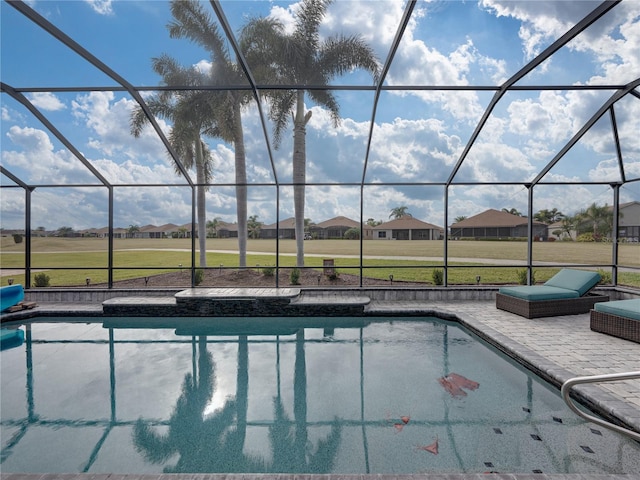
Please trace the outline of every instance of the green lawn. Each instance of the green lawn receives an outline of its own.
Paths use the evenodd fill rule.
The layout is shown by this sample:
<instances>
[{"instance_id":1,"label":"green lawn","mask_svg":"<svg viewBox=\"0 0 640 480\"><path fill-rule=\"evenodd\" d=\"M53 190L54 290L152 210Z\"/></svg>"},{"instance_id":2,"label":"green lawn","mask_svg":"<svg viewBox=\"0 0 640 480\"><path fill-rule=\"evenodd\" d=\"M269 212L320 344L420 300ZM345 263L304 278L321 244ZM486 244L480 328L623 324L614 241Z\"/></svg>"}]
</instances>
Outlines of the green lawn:
<instances>
[{"instance_id":1,"label":"green lawn","mask_svg":"<svg viewBox=\"0 0 640 480\"><path fill-rule=\"evenodd\" d=\"M91 278L92 283L103 283L107 281L108 243L106 239L34 238L32 242L31 269L36 270L50 270L49 275L56 275L55 285L83 285L86 278ZM482 284L516 283L519 267L504 265L508 260L526 264L527 248L526 242L452 241L448 243L450 284L476 284L476 276L480 275ZM363 242L364 276L386 280L392 275L396 280L432 282L432 269L443 265L444 241L381 241L369 240ZM114 280L149 276L191 266L191 241L187 239L114 239ZM533 262L606 265L612 261L612 245L603 243L541 242L533 244ZM305 242L306 266L320 268L324 259L332 258L339 273L360 274L360 242L343 240L316 240ZM212 267L238 267L237 239L209 239L207 243L207 266ZM248 240L247 266L253 267L276 264L276 242L271 240ZM0 263L3 269L23 268L25 243L16 244L11 237L1 237ZM619 249L619 266L640 267L640 245L620 244ZM280 241L280 266L289 267L295 264L295 240ZM640 287L640 273L623 271L619 275L619 284ZM558 268L545 268L541 266L535 269L537 281L544 281L556 272ZM23 282L23 276L3 272L1 281L4 286L10 276L17 283Z\"/></svg>"}]
</instances>

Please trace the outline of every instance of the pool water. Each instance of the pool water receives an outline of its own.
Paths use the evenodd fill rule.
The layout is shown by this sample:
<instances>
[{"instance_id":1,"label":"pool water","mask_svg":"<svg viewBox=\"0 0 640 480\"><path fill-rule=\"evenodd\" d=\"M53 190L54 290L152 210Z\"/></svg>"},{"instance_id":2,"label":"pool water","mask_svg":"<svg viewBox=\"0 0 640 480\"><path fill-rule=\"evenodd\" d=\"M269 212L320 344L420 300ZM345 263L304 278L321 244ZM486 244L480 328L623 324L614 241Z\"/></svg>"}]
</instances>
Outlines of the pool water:
<instances>
[{"instance_id":1,"label":"pool water","mask_svg":"<svg viewBox=\"0 0 640 480\"><path fill-rule=\"evenodd\" d=\"M640 444L577 418L564 404L559 393L452 322L432 318L408 319L370 318L281 319L117 318L113 319L24 324L25 343L1 352L1 472L131 473L192 472L375 473L471 473L475 472L548 473L637 473L640 469Z\"/></svg>"}]
</instances>

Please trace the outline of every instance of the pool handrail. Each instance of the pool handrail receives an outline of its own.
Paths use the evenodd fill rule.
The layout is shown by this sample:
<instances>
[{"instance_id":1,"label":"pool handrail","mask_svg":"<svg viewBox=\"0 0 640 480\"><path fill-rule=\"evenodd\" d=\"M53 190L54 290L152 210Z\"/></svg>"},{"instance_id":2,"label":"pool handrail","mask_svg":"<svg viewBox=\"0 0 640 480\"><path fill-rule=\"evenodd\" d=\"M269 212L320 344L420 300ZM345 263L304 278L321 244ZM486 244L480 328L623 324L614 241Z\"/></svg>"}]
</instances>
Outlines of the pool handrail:
<instances>
[{"instance_id":1,"label":"pool handrail","mask_svg":"<svg viewBox=\"0 0 640 480\"><path fill-rule=\"evenodd\" d=\"M576 377L567 380L561 387L561 394L565 402L571 410L581 417L589 421L609 429L630 437L636 441L640 441L640 433L631 430L621 426L613 424L607 421L585 413L578 409L570 398L570 391L573 386L579 384L595 383L611 381L634 379L640 379L640 370L633 372L629 372Z\"/></svg>"}]
</instances>

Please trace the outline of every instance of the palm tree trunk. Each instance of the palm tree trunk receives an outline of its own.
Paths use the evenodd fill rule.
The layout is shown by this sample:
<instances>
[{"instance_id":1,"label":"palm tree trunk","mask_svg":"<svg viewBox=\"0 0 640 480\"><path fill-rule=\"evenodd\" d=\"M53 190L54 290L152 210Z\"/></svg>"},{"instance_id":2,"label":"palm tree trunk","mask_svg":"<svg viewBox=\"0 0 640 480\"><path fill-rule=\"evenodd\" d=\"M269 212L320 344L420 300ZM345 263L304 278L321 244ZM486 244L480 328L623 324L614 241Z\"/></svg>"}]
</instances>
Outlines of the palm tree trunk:
<instances>
[{"instance_id":1,"label":"palm tree trunk","mask_svg":"<svg viewBox=\"0 0 640 480\"><path fill-rule=\"evenodd\" d=\"M198 232L199 248L200 256L199 267L207 267L206 254L206 197L205 172L203 162L204 155L200 138L196 138L196 180L198 184L196 188L196 200Z\"/></svg>"},{"instance_id":2,"label":"palm tree trunk","mask_svg":"<svg viewBox=\"0 0 640 480\"><path fill-rule=\"evenodd\" d=\"M305 199L306 165L306 121L304 113L304 91L300 89L297 93L297 98L296 113L294 121L293 183L294 195L295 232L297 252L296 263L297 267L304 267L304 221Z\"/></svg>"},{"instance_id":3,"label":"palm tree trunk","mask_svg":"<svg viewBox=\"0 0 640 480\"><path fill-rule=\"evenodd\" d=\"M246 185L247 181L244 141L241 116L241 108L239 103L234 106L234 120L235 124L234 128L235 138L235 173L238 232L239 268L246 268L246 258L248 231L247 224L247 189Z\"/></svg>"}]
</instances>

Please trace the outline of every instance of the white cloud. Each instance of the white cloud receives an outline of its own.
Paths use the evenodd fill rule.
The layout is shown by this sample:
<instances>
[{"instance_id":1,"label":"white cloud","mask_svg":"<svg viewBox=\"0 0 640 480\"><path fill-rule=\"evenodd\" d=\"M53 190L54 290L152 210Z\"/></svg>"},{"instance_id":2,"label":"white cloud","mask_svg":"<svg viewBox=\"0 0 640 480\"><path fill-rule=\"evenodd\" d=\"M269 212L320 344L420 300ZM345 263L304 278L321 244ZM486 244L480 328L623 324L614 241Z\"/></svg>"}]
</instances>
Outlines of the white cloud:
<instances>
[{"instance_id":1,"label":"white cloud","mask_svg":"<svg viewBox=\"0 0 640 480\"><path fill-rule=\"evenodd\" d=\"M565 33L589 12L598 6L599 2L589 0L580 2L550 2L546 1L524 2L505 0L481 0L480 6L492 12L498 17L512 17L522 22L519 32L526 58L530 60L544 48Z\"/></svg>"},{"instance_id":2,"label":"white cloud","mask_svg":"<svg viewBox=\"0 0 640 480\"><path fill-rule=\"evenodd\" d=\"M404 4L395 0L389 1L381 1L346 2L340 1L334 3L329 8L322 24L322 31L326 36L338 34L351 35L359 35L380 54L386 55L390 45L395 36L399 23L404 11ZM414 14L414 18L420 15L416 10ZM382 62L386 58L380 58Z\"/></svg>"},{"instance_id":3,"label":"white cloud","mask_svg":"<svg viewBox=\"0 0 640 480\"><path fill-rule=\"evenodd\" d=\"M37 92L29 94L29 99L34 106L43 110L50 111L56 111L65 109L66 105L57 97L53 94L49 92Z\"/></svg>"},{"instance_id":4,"label":"white cloud","mask_svg":"<svg viewBox=\"0 0 640 480\"><path fill-rule=\"evenodd\" d=\"M294 12L298 5L294 4L286 8L276 5L272 6L269 16L270 17L279 21L283 24L286 34L292 34L295 28L295 23Z\"/></svg>"},{"instance_id":5,"label":"white cloud","mask_svg":"<svg viewBox=\"0 0 640 480\"><path fill-rule=\"evenodd\" d=\"M103 15L110 15L114 13L113 11L112 0L85 0L96 13Z\"/></svg>"},{"instance_id":6,"label":"white cloud","mask_svg":"<svg viewBox=\"0 0 640 480\"><path fill-rule=\"evenodd\" d=\"M165 160L167 156L166 150L150 125L143 130L139 138L135 139L130 132L130 114L138 104L125 98L117 99L113 92L92 92L85 95L79 95L72 103L72 112L77 121L88 128L91 134L87 139L87 146L119 163L126 160L136 159L146 162L156 162ZM169 128L162 119L156 119L165 134L169 133Z\"/></svg>"},{"instance_id":7,"label":"white cloud","mask_svg":"<svg viewBox=\"0 0 640 480\"><path fill-rule=\"evenodd\" d=\"M35 128L11 126L7 134L8 139L20 150L9 150L5 143L2 154L3 163L16 170L27 172L25 180L31 183L56 184L91 182L96 183L95 179L79 161L66 150L55 151L54 146L46 132Z\"/></svg>"}]
</instances>

